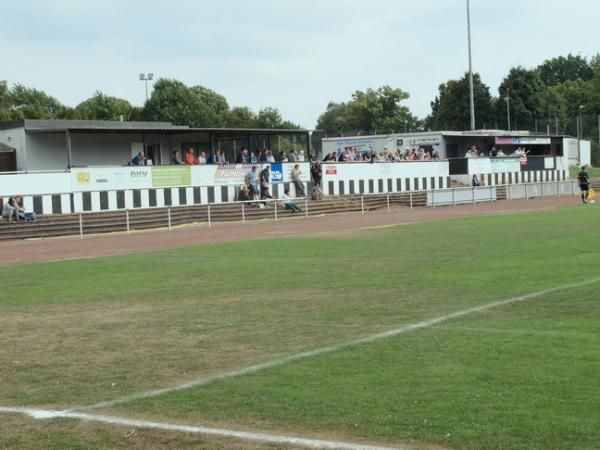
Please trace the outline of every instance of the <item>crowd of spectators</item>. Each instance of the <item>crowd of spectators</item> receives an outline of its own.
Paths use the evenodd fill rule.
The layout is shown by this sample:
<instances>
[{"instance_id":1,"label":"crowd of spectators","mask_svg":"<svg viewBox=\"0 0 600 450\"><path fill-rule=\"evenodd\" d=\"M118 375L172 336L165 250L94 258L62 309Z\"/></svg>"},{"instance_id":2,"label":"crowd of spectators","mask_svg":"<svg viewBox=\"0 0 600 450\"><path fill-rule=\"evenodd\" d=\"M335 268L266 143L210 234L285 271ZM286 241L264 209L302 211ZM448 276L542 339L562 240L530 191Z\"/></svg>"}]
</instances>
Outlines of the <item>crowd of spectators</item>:
<instances>
[{"instance_id":1,"label":"crowd of spectators","mask_svg":"<svg viewBox=\"0 0 600 450\"><path fill-rule=\"evenodd\" d=\"M497 149L494 147L486 154L482 151L477 148L478 147L474 145L467 149L465 154L465 158L471 158L496 157L500 158L507 157L526 157L530 152L530 151L518 146L513 152L507 154L501 149Z\"/></svg>"},{"instance_id":2,"label":"crowd of spectators","mask_svg":"<svg viewBox=\"0 0 600 450\"><path fill-rule=\"evenodd\" d=\"M185 152L183 160L180 157L180 152L176 149L172 154L171 164L176 165L188 165L217 164L221 165L234 163L251 164L285 162L297 162L304 161L304 152L297 153L294 149L287 153L281 151L275 155L270 148L257 149L251 151L246 147L242 148L235 161L228 161L225 154L224 150L219 150L212 156L207 156L206 152L201 151L197 157L194 149L190 148ZM134 163L129 165L138 165Z\"/></svg>"},{"instance_id":3,"label":"crowd of spectators","mask_svg":"<svg viewBox=\"0 0 600 450\"><path fill-rule=\"evenodd\" d=\"M14 221L18 222L19 221L31 222L36 220L36 214L33 212L27 211L25 206L23 204L22 197L18 196L13 196L15 197L10 197L8 201L3 205L1 217L9 222Z\"/></svg>"},{"instance_id":4,"label":"crowd of spectators","mask_svg":"<svg viewBox=\"0 0 600 450\"><path fill-rule=\"evenodd\" d=\"M363 150L358 147L346 147L329 153L324 157L323 162L392 162L415 161L426 161L439 159L439 154L437 150L432 150L420 147L416 150L409 146L403 150L399 147L394 150L389 150L386 145L382 151L376 152L370 146L367 150Z\"/></svg>"}]
</instances>

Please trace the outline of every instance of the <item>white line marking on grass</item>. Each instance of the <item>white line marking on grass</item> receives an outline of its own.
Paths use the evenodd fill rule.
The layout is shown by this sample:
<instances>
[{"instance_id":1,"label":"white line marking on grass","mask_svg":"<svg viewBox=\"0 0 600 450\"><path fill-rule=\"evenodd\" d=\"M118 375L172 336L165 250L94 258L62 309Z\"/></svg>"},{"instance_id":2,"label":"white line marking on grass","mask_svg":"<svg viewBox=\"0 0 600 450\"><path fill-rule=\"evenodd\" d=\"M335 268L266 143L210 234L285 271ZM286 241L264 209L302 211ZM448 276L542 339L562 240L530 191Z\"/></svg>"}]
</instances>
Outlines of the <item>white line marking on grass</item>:
<instances>
[{"instance_id":1,"label":"white line marking on grass","mask_svg":"<svg viewBox=\"0 0 600 450\"><path fill-rule=\"evenodd\" d=\"M187 382L163 388L125 396L118 399L104 401L84 406L73 407L69 411L79 411L114 406L138 400L159 396L173 392L206 385L215 381L228 379L250 374L266 369L275 367L299 360L337 351L348 347L372 342L396 336L408 332L426 328L457 318L509 304L528 300L564 290L585 286L598 282L600 278L596 278L585 281L542 290L474 307L415 323L402 326L388 331L303 352L293 354L229 371L206 376Z\"/></svg>"},{"instance_id":2,"label":"white line marking on grass","mask_svg":"<svg viewBox=\"0 0 600 450\"><path fill-rule=\"evenodd\" d=\"M69 418L92 422L97 422L115 425L164 430L208 435L279 444L292 445L298 445L311 448L324 449L367 450L403 450L398 448L373 446L362 444L313 439L291 436L280 435L197 426L132 419L121 417L64 411L14 407L0 407L0 413L14 413L28 415L35 419Z\"/></svg>"}]
</instances>

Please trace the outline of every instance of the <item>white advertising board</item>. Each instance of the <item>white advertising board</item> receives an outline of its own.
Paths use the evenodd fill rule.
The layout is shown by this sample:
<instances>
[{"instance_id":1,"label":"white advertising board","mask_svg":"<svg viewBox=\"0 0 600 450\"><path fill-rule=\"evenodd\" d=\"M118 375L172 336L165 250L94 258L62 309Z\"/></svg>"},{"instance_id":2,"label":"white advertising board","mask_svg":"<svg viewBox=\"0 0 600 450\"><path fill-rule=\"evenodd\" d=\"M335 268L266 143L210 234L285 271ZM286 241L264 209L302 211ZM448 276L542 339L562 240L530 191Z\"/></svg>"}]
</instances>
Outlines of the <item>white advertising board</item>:
<instances>
[{"instance_id":1,"label":"white advertising board","mask_svg":"<svg viewBox=\"0 0 600 450\"><path fill-rule=\"evenodd\" d=\"M449 165L448 161L407 161L396 163L349 163L323 164L322 169L323 182L368 179L431 177L445 177L449 176Z\"/></svg>"},{"instance_id":2,"label":"white advertising board","mask_svg":"<svg viewBox=\"0 0 600 450\"><path fill-rule=\"evenodd\" d=\"M67 193L71 191L71 174L66 172L60 173L37 173L15 174L0 175L0 197L16 195L25 195L56 194Z\"/></svg>"},{"instance_id":3,"label":"white advertising board","mask_svg":"<svg viewBox=\"0 0 600 450\"><path fill-rule=\"evenodd\" d=\"M505 173L512 172L518 172L521 170L520 165L520 158L502 158L498 159L482 158L468 158L468 172L470 175L475 174Z\"/></svg>"},{"instance_id":4,"label":"white advertising board","mask_svg":"<svg viewBox=\"0 0 600 450\"><path fill-rule=\"evenodd\" d=\"M239 185L244 184L246 176L251 170L253 166L258 166L259 171L264 168L265 164L229 164L227 165L203 165L191 167L191 181L193 186L208 186ZM299 166L301 181L306 182L310 181L310 164L306 162L300 162L298 163L271 163L271 183L287 182L291 182L291 172L296 164Z\"/></svg>"},{"instance_id":5,"label":"white advertising board","mask_svg":"<svg viewBox=\"0 0 600 450\"><path fill-rule=\"evenodd\" d=\"M99 191L114 190L137 189L146 189L152 187L152 180L151 167L143 166L133 166L132 167L98 168L73 169L71 173L72 186L73 192L84 191Z\"/></svg>"}]
</instances>

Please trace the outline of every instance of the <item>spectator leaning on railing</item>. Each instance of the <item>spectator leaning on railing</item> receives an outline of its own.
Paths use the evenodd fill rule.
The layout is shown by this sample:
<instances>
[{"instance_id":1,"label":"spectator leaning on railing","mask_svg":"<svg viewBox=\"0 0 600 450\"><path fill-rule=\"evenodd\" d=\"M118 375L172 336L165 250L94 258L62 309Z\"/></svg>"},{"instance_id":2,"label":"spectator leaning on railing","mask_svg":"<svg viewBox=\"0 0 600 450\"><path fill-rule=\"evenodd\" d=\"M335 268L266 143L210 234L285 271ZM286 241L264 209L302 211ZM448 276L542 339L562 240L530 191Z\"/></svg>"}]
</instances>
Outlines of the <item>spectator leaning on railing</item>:
<instances>
[{"instance_id":1,"label":"spectator leaning on railing","mask_svg":"<svg viewBox=\"0 0 600 450\"><path fill-rule=\"evenodd\" d=\"M196 165L198 164L198 160L195 156L194 154L194 150L190 147L185 154L184 159L184 163L187 165Z\"/></svg>"},{"instance_id":2,"label":"spectator leaning on railing","mask_svg":"<svg viewBox=\"0 0 600 450\"><path fill-rule=\"evenodd\" d=\"M295 164L291 174L291 177L296 189L296 193L303 197L305 196L305 193L303 184L300 178L301 178L301 172L298 164Z\"/></svg>"}]
</instances>

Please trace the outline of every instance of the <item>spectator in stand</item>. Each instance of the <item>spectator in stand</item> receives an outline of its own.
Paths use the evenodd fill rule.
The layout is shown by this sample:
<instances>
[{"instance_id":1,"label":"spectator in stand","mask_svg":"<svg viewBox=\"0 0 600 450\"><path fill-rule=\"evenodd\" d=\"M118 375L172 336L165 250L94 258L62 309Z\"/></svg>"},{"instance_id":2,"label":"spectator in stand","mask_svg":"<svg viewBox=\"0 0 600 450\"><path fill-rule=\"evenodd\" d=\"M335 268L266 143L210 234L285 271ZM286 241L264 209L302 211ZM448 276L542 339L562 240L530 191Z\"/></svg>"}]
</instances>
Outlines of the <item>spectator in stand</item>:
<instances>
[{"instance_id":1,"label":"spectator in stand","mask_svg":"<svg viewBox=\"0 0 600 450\"><path fill-rule=\"evenodd\" d=\"M15 205L15 201L14 197L10 197L8 201L3 205L2 213L1 217L9 222L11 222L13 219L18 221L17 208Z\"/></svg>"},{"instance_id":2,"label":"spectator in stand","mask_svg":"<svg viewBox=\"0 0 600 450\"><path fill-rule=\"evenodd\" d=\"M426 159L425 155L425 151L423 147L420 147L418 150L418 160L423 161Z\"/></svg>"},{"instance_id":3,"label":"spectator in stand","mask_svg":"<svg viewBox=\"0 0 600 450\"><path fill-rule=\"evenodd\" d=\"M199 156L198 159L198 164L206 164L207 162L206 153L203 151L201 151Z\"/></svg>"},{"instance_id":4,"label":"spectator in stand","mask_svg":"<svg viewBox=\"0 0 600 450\"><path fill-rule=\"evenodd\" d=\"M273 198L270 193L269 189L270 181L270 165L266 164L263 169L260 173L260 195L261 199L271 199Z\"/></svg>"},{"instance_id":5,"label":"spectator in stand","mask_svg":"<svg viewBox=\"0 0 600 450\"><path fill-rule=\"evenodd\" d=\"M290 162L296 162L297 160L297 156L294 149L292 149L288 155L287 157L287 161Z\"/></svg>"},{"instance_id":6,"label":"spectator in stand","mask_svg":"<svg viewBox=\"0 0 600 450\"><path fill-rule=\"evenodd\" d=\"M249 162L253 164L259 163L258 162L260 157L259 153L260 153L258 149L255 149L254 152L249 153Z\"/></svg>"},{"instance_id":7,"label":"spectator in stand","mask_svg":"<svg viewBox=\"0 0 600 450\"><path fill-rule=\"evenodd\" d=\"M471 183L473 187L477 187L481 185L481 184L477 176L478 175L473 175L472 181Z\"/></svg>"},{"instance_id":8,"label":"spectator in stand","mask_svg":"<svg viewBox=\"0 0 600 450\"><path fill-rule=\"evenodd\" d=\"M286 189L283 194L281 198L283 204L286 210L290 210L292 213L301 212L301 208L299 207L294 203L293 203L291 198L289 189Z\"/></svg>"},{"instance_id":9,"label":"spectator in stand","mask_svg":"<svg viewBox=\"0 0 600 450\"><path fill-rule=\"evenodd\" d=\"M298 164L295 164L291 174L292 182L293 182L296 189L296 194L302 197L306 197L305 196L304 186L301 180L301 176L302 172L300 171L299 166Z\"/></svg>"},{"instance_id":10,"label":"spectator in stand","mask_svg":"<svg viewBox=\"0 0 600 450\"><path fill-rule=\"evenodd\" d=\"M439 160L440 158L439 153L437 149L434 149L433 153L432 154L432 159L435 160Z\"/></svg>"},{"instance_id":11,"label":"spectator in stand","mask_svg":"<svg viewBox=\"0 0 600 450\"><path fill-rule=\"evenodd\" d=\"M247 148L243 148L239 157L238 160L239 163L246 164L250 162L250 156Z\"/></svg>"},{"instance_id":12,"label":"spectator in stand","mask_svg":"<svg viewBox=\"0 0 600 450\"><path fill-rule=\"evenodd\" d=\"M326 162L337 162L337 152L333 151L333 152L327 154L324 159L323 161Z\"/></svg>"},{"instance_id":13,"label":"spectator in stand","mask_svg":"<svg viewBox=\"0 0 600 450\"><path fill-rule=\"evenodd\" d=\"M506 157L506 155L503 151L502 149L501 149L497 151L496 156L499 157Z\"/></svg>"},{"instance_id":14,"label":"spectator in stand","mask_svg":"<svg viewBox=\"0 0 600 450\"><path fill-rule=\"evenodd\" d=\"M322 190L320 186L320 183L314 183L313 186L312 190L311 199L314 201L318 201L322 200Z\"/></svg>"},{"instance_id":15,"label":"spectator in stand","mask_svg":"<svg viewBox=\"0 0 600 450\"><path fill-rule=\"evenodd\" d=\"M274 163L276 162L272 150L268 149L267 152L267 162L270 163Z\"/></svg>"},{"instance_id":16,"label":"spectator in stand","mask_svg":"<svg viewBox=\"0 0 600 450\"><path fill-rule=\"evenodd\" d=\"M145 155L143 151L142 151L128 161L127 165L130 166L135 166L144 165L146 160Z\"/></svg>"},{"instance_id":17,"label":"spectator in stand","mask_svg":"<svg viewBox=\"0 0 600 450\"><path fill-rule=\"evenodd\" d=\"M174 150L172 154L172 158L171 163L174 165L181 165L182 163L181 159L180 158L180 153L178 150Z\"/></svg>"},{"instance_id":18,"label":"spectator in stand","mask_svg":"<svg viewBox=\"0 0 600 450\"><path fill-rule=\"evenodd\" d=\"M322 167L320 161L317 160L311 164L311 175L314 182L315 183L320 185L322 180Z\"/></svg>"},{"instance_id":19,"label":"spectator in stand","mask_svg":"<svg viewBox=\"0 0 600 450\"><path fill-rule=\"evenodd\" d=\"M257 166L253 166L251 170L247 173L246 178L246 184L248 185L252 199L256 199L260 194L258 183Z\"/></svg>"},{"instance_id":20,"label":"spectator in stand","mask_svg":"<svg viewBox=\"0 0 600 450\"><path fill-rule=\"evenodd\" d=\"M268 151L270 151L266 148L264 148L260 155L260 160L258 160L262 163L267 163L268 161Z\"/></svg>"},{"instance_id":21,"label":"spectator in stand","mask_svg":"<svg viewBox=\"0 0 600 450\"><path fill-rule=\"evenodd\" d=\"M247 185L242 185L238 194L238 201L249 201L251 200L250 195L250 190L249 190Z\"/></svg>"},{"instance_id":22,"label":"spectator in stand","mask_svg":"<svg viewBox=\"0 0 600 450\"><path fill-rule=\"evenodd\" d=\"M16 208L17 216L20 220L24 220L30 222L36 220L36 216L35 212L28 212L24 206L21 196L15 196L13 206Z\"/></svg>"},{"instance_id":23,"label":"spectator in stand","mask_svg":"<svg viewBox=\"0 0 600 450\"><path fill-rule=\"evenodd\" d=\"M185 154L184 157L184 164L189 165L196 165L198 164L198 160L195 156L194 154L194 150L190 147Z\"/></svg>"}]
</instances>

